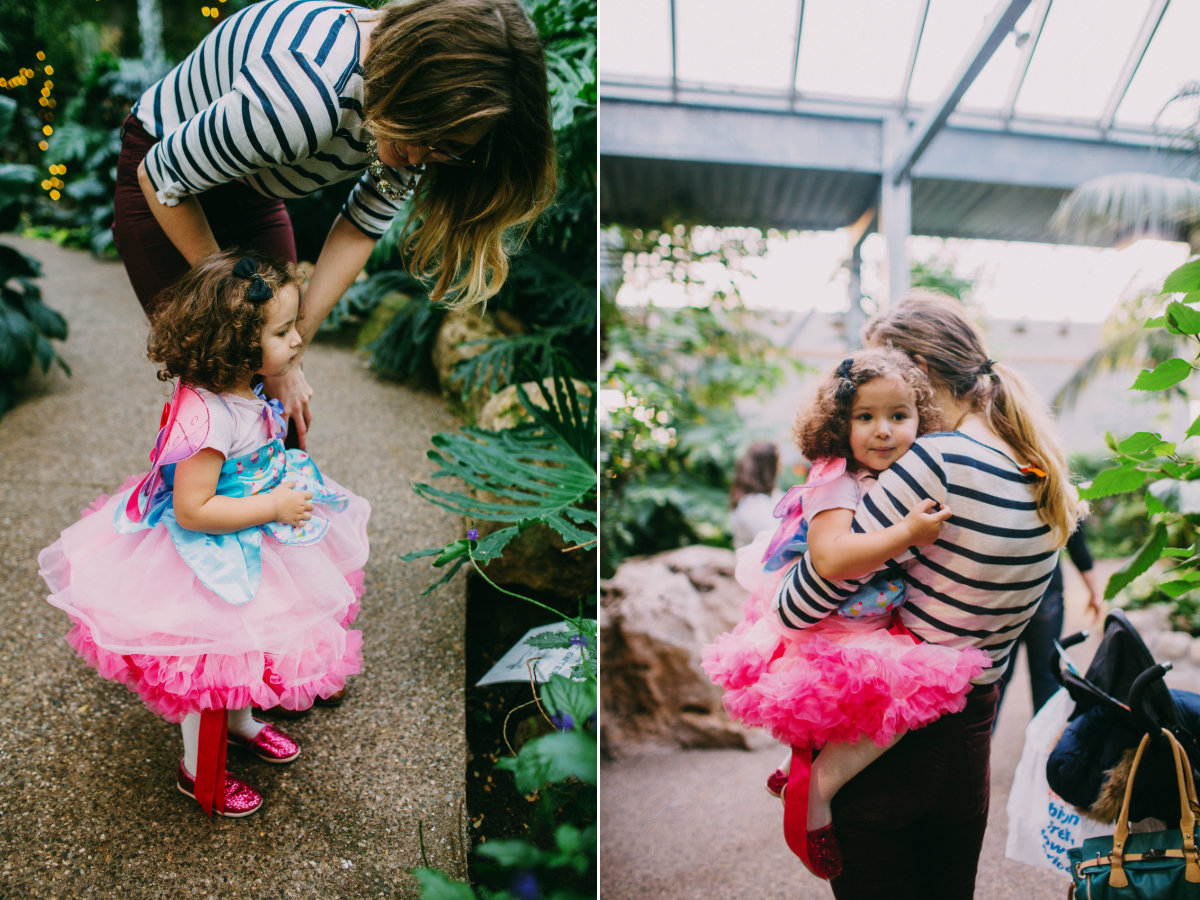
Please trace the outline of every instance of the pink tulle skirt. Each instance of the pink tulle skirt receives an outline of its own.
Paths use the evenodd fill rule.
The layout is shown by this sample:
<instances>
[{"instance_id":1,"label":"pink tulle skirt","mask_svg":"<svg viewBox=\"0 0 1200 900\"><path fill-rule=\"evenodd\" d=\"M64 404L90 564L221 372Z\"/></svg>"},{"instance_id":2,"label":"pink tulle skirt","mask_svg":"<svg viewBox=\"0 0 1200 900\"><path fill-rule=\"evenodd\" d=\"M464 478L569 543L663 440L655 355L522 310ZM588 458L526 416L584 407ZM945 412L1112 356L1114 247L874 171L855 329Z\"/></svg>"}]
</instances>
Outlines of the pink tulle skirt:
<instances>
[{"instance_id":1,"label":"pink tulle skirt","mask_svg":"<svg viewBox=\"0 0 1200 900\"><path fill-rule=\"evenodd\" d=\"M264 535L261 543L262 575L257 595L242 607L228 604L205 587L178 554L165 526L122 535L112 527L117 498L101 495L60 538L38 556L41 574L51 589L49 602L66 612L73 625L65 637L69 645L104 678L126 685L155 713L172 722L207 709L280 706L293 710L309 708L317 696L329 696L343 687L347 676L362 671L362 633L346 628L357 615L368 548L366 529L370 504L325 477L328 486L349 496L347 508L341 513L322 508L332 527L317 545L286 546ZM133 476L122 488L132 487L142 476Z\"/></svg>"},{"instance_id":2,"label":"pink tulle skirt","mask_svg":"<svg viewBox=\"0 0 1200 900\"><path fill-rule=\"evenodd\" d=\"M827 743L853 742L865 737L884 747L899 733L926 725L945 714L963 710L972 680L991 664L990 656L978 649L957 650L890 632L891 615L854 619L831 615L813 627L798 631L784 627L769 606L782 573L762 573L760 561L770 535L766 533L738 553L737 580L752 593L743 605L743 621L730 633L723 634L701 651L704 670L725 692L722 702L730 716L750 726L764 728L781 742L796 746L821 746Z\"/></svg>"}]
</instances>

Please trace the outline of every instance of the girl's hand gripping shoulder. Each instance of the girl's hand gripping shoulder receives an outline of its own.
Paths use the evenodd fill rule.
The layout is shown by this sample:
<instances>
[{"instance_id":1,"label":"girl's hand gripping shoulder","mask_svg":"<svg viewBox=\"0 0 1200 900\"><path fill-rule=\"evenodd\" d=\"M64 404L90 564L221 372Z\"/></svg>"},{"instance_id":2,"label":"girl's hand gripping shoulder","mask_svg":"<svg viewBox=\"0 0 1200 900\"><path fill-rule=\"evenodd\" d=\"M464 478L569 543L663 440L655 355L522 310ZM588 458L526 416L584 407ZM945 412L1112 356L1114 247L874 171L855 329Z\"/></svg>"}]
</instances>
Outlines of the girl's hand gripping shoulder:
<instances>
[{"instance_id":1,"label":"girl's hand gripping shoulder","mask_svg":"<svg viewBox=\"0 0 1200 900\"><path fill-rule=\"evenodd\" d=\"M907 529L909 537L906 546L926 546L932 544L938 539L944 522L953 514L948 507L931 499L921 501L912 508L897 527Z\"/></svg>"},{"instance_id":2,"label":"girl's hand gripping shoulder","mask_svg":"<svg viewBox=\"0 0 1200 900\"><path fill-rule=\"evenodd\" d=\"M176 519L183 528L210 534L226 534L275 521L280 521L296 526L311 518L312 496L311 492L294 490L294 482L286 482L268 493L242 498L218 496L216 490L225 458L220 452L211 448L204 448L176 465L173 501Z\"/></svg>"}]
</instances>

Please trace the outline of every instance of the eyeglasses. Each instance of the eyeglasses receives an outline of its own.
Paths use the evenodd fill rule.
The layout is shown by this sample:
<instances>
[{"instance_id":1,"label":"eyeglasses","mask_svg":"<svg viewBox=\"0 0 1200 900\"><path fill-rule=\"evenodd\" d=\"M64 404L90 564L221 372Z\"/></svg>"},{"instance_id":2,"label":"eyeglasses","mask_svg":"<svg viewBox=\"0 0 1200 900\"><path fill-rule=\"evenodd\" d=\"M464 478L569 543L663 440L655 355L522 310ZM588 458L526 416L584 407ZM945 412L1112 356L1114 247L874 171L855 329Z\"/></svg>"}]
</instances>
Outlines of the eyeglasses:
<instances>
[{"instance_id":1,"label":"eyeglasses","mask_svg":"<svg viewBox=\"0 0 1200 900\"><path fill-rule=\"evenodd\" d=\"M481 159L485 166L490 155L492 136L493 132L489 131L486 137L468 150L468 156L459 156L441 148L433 146L428 146L433 160L442 164L456 166L473 166Z\"/></svg>"}]
</instances>

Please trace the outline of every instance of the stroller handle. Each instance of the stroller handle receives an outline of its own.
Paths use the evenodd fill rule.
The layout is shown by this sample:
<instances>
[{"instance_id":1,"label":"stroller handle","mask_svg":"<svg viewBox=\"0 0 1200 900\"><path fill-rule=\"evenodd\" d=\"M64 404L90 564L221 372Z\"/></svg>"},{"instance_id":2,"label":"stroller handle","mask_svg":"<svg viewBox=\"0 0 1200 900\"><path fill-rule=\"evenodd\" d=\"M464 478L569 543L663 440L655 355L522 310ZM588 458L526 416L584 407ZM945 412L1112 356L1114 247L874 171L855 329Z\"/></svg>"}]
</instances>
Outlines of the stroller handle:
<instances>
[{"instance_id":1,"label":"stroller handle","mask_svg":"<svg viewBox=\"0 0 1200 900\"><path fill-rule=\"evenodd\" d=\"M1065 649L1087 640L1090 635L1089 630L1084 630L1054 642L1054 647L1050 653L1049 666L1051 672L1061 687L1066 687L1062 673L1062 663L1065 662L1070 669L1077 674L1074 665L1065 653Z\"/></svg>"},{"instance_id":2,"label":"stroller handle","mask_svg":"<svg viewBox=\"0 0 1200 900\"><path fill-rule=\"evenodd\" d=\"M1143 702L1145 693L1152 683L1161 679L1173 668L1173 664L1168 661L1156 665L1144 671L1134 680L1129 693L1129 707L1138 728L1142 729L1145 733L1158 734L1161 730L1161 726L1154 721L1147 713Z\"/></svg>"}]
</instances>

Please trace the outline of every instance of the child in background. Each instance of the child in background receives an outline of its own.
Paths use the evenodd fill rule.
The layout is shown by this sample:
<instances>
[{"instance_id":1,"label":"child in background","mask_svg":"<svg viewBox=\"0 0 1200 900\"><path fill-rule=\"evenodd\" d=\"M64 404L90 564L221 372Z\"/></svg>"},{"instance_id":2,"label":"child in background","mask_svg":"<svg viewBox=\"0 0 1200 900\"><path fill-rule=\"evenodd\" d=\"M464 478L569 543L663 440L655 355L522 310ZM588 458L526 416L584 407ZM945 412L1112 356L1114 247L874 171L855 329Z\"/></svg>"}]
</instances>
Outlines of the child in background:
<instances>
[{"instance_id":1,"label":"child in background","mask_svg":"<svg viewBox=\"0 0 1200 900\"><path fill-rule=\"evenodd\" d=\"M271 763L288 763L301 754L297 741L251 715L251 706L302 709L337 692L361 666L361 633L347 629L357 613L367 555L368 503L323 476L305 452L283 448L284 425L277 402L264 400L256 377L284 375L294 363L302 340L297 328L301 297L296 273L286 264L252 252L226 251L204 258L167 292L152 321L148 356L161 365L159 380L179 379L151 455L151 472L130 478L115 497L102 496L38 558L42 575L52 591L48 601L66 612L73 624L65 639L105 679L125 684L156 714L182 725L184 753L176 774L178 790L195 798L210 815L247 816L262 805L258 791L224 771L226 742Z\"/></svg>"},{"instance_id":2,"label":"child in background","mask_svg":"<svg viewBox=\"0 0 1200 900\"><path fill-rule=\"evenodd\" d=\"M821 878L834 878L842 865L833 831L831 803L837 791L909 730L964 708L973 678L992 661L979 649L960 651L919 641L890 616L905 598L903 575L898 568L885 569L839 606L838 612L799 632L782 626L770 607L781 577L808 547L816 571L826 579L857 578L880 568L911 547L932 544L952 512L928 499L913 507L901 523L870 535L852 532L853 512L878 475L907 453L917 437L936 428L940 420L926 376L906 354L887 350L863 350L846 359L820 382L813 403L799 416L794 432L802 453L814 463L805 484L791 489L774 511L783 520L773 537L766 531L738 554L737 577L752 594L743 606L743 622L703 650L704 669L725 691L723 702L731 717L766 730L791 748L790 775L780 768L768 780L768 790L785 800L785 837L805 865Z\"/></svg>"}]
</instances>

